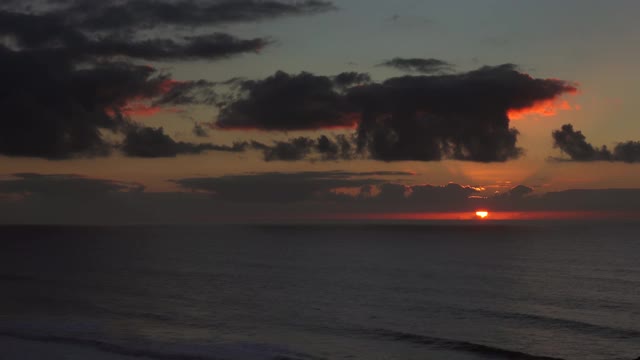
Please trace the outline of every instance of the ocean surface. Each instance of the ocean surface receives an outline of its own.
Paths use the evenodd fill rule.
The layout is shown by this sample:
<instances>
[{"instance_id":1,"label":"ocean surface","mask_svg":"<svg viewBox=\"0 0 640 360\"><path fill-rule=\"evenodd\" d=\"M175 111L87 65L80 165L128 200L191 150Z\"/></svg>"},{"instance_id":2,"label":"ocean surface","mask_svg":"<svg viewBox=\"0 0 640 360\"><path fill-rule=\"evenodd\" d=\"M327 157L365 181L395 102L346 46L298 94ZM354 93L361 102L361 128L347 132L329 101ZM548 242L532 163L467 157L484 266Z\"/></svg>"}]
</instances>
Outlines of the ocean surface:
<instances>
[{"instance_id":1,"label":"ocean surface","mask_svg":"<svg viewBox=\"0 0 640 360\"><path fill-rule=\"evenodd\" d=\"M640 357L640 224L556 223L389 224L315 225L104 227L0 227L0 360L59 359L232 359L267 360L305 359L635 359Z\"/></svg>"}]
</instances>

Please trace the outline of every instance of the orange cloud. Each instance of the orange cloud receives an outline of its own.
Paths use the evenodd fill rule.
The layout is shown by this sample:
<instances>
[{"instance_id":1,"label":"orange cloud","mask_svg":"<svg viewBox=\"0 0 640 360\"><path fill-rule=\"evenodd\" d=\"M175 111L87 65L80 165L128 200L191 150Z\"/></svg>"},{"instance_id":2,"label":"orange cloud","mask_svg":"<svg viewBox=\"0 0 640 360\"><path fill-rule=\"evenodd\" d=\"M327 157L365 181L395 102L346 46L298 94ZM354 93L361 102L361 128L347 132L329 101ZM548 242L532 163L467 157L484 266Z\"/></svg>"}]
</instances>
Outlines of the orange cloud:
<instances>
[{"instance_id":1,"label":"orange cloud","mask_svg":"<svg viewBox=\"0 0 640 360\"><path fill-rule=\"evenodd\" d=\"M565 111L576 110L580 110L579 105L573 106L566 100L562 99L550 99L537 102L529 107L517 109L512 109L508 110L507 115L510 120L520 120L528 116L535 115L533 116L549 117L554 116L561 110Z\"/></svg>"},{"instance_id":2,"label":"orange cloud","mask_svg":"<svg viewBox=\"0 0 640 360\"><path fill-rule=\"evenodd\" d=\"M569 111L570 110L580 110L580 106L578 105L573 106L565 99L558 97L558 95L562 96L562 94L558 94L554 98L537 101L532 104L534 105L517 108L508 109L507 115L510 120L519 120L525 117L533 115L535 116L548 117L554 116L561 110ZM566 94L574 95L578 93L578 83L571 84L573 85L568 85L563 93ZM561 81L556 79L547 79L547 81Z\"/></svg>"},{"instance_id":3,"label":"orange cloud","mask_svg":"<svg viewBox=\"0 0 640 360\"><path fill-rule=\"evenodd\" d=\"M156 106L150 106L143 104L136 103L138 104L131 104L126 106L121 110L123 114L128 116L145 117L152 116L162 111L163 112L176 113L180 111L179 109L175 108L171 108Z\"/></svg>"}]
</instances>

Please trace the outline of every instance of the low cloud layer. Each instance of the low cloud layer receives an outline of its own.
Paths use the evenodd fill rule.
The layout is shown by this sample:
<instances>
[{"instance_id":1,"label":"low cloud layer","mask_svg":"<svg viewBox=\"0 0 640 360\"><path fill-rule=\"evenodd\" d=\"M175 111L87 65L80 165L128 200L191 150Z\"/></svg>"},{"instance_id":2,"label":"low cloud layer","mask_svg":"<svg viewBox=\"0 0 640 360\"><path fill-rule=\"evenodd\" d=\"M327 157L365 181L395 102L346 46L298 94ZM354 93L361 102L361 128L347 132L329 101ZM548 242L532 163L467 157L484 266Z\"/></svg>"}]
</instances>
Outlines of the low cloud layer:
<instances>
[{"instance_id":1,"label":"low cloud layer","mask_svg":"<svg viewBox=\"0 0 640 360\"><path fill-rule=\"evenodd\" d=\"M484 189L451 183L443 186L426 184L412 184L411 181L415 174L410 172L364 172L329 171L325 172L306 172L288 173L280 172L188 178L173 181L188 191L208 193L213 199L233 203L323 203L322 207L329 206L344 207L345 210L362 211L453 211L468 210L478 202ZM510 192L494 198L500 200L521 199L532 191L529 187L516 187Z\"/></svg>"},{"instance_id":2,"label":"low cloud layer","mask_svg":"<svg viewBox=\"0 0 640 360\"><path fill-rule=\"evenodd\" d=\"M49 196L59 198L66 196L98 196L109 193L120 192L140 192L144 191L144 186L137 183L131 183L112 180L95 179L73 174L59 174L49 175L33 173L19 173L13 175L8 179L4 179L0 180L0 194L8 194L28 197L31 196Z\"/></svg>"},{"instance_id":3,"label":"low cloud layer","mask_svg":"<svg viewBox=\"0 0 640 360\"><path fill-rule=\"evenodd\" d=\"M598 161L607 161L633 163L640 162L640 141L628 141L615 144L614 150L609 150L606 145L599 147L593 145L586 141L586 137L581 131L575 130L571 124L566 124L561 127L561 129L553 131L552 136L555 148L559 148L563 153L569 156L569 160L581 162ZM562 157L555 160L565 160Z\"/></svg>"},{"instance_id":4,"label":"low cloud layer","mask_svg":"<svg viewBox=\"0 0 640 360\"><path fill-rule=\"evenodd\" d=\"M340 188L360 188L366 186L383 184L384 180L372 176L412 176L412 173L394 172L360 173L335 171L330 172L269 173L238 175L230 175L218 177L175 179L175 183L188 190L195 191L200 191L208 193L216 199L233 202L254 203L260 203L299 202L325 199L329 196L333 195L332 190Z\"/></svg>"},{"instance_id":5,"label":"low cloud layer","mask_svg":"<svg viewBox=\"0 0 640 360\"><path fill-rule=\"evenodd\" d=\"M16 174L0 178L0 223L114 224L149 223L202 223L236 221L292 221L298 219L346 219L375 217L382 214L457 213L473 214L478 208L486 208L491 211L540 212L558 211L575 212L595 212L606 218L608 213L636 216L640 213L640 189L569 190L540 194L525 186L518 186L506 192L488 195L484 188L457 184L437 185L413 183L414 174L406 172L358 172L329 171L289 173L276 172L176 179L171 181L184 191L162 193L146 191L141 184L104 179L97 179L71 174ZM91 206L87 207L87 197L92 199Z\"/></svg>"}]
</instances>

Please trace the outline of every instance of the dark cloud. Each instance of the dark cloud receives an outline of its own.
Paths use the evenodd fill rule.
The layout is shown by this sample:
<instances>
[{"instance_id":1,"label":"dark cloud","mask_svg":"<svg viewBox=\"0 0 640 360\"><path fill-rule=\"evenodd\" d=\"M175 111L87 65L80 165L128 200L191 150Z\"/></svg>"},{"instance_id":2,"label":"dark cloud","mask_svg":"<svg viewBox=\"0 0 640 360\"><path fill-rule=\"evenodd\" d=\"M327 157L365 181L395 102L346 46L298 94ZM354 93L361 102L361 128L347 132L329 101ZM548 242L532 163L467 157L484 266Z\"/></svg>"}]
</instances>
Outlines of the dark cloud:
<instances>
[{"instance_id":1,"label":"dark cloud","mask_svg":"<svg viewBox=\"0 0 640 360\"><path fill-rule=\"evenodd\" d=\"M560 129L552 132L555 148L559 148L564 154L568 155L571 161L579 161L583 162L592 161L610 161L631 163L640 162L640 141L629 141L616 144L612 152L604 145L600 147L595 146L586 141L586 137L579 131L575 130L571 124L565 124ZM565 160L563 159L554 159L557 160Z\"/></svg>"},{"instance_id":2,"label":"dark cloud","mask_svg":"<svg viewBox=\"0 0 640 360\"><path fill-rule=\"evenodd\" d=\"M361 156L384 161L418 160L425 161L452 159L485 162L500 162L518 158L524 151L517 146L518 131L510 126L508 112L512 110L525 110L537 104L577 90L573 85L557 79L536 79L517 70L514 65L506 64L494 67L485 67L470 72L446 75L418 76L406 76L389 79L381 83L366 83L340 90L336 84L336 77L332 78L304 73L292 76L281 71L262 81L245 81L238 97L222 108L217 126L224 129L301 130L357 126L354 147ZM281 147L296 150L297 157L288 157L289 160L306 158L304 152L313 144L283 143Z\"/></svg>"},{"instance_id":3,"label":"dark cloud","mask_svg":"<svg viewBox=\"0 0 640 360\"><path fill-rule=\"evenodd\" d=\"M311 152L314 145L314 141L308 138L303 137L299 137L286 142L282 141L275 142L273 146L264 148L264 157L265 161L272 161L276 160L289 161L293 161L305 159Z\"/></svg>"},{"instance_id":4,"label":"dark cloud","mask_svg":"<svg viewBox=\"0 0 640 360\"><path fill-rule=\"evenodd\" d=\"M343 72L333 77L334 84L338 87L344 89L356 85L360 85L365 84L371 82L371 78L370 78L369 74L365 73L351 72Z\"/></svg>"},{"instance_id":5,"label":"dark cloud","mask_svg":"<svg viewBox=\"0 0 640 360\"><path fill-rule=\"evenodd\" d=\"M530 108L538 102L553 99L565 93L576 91L573 86L563 81L552 79L535 79L519 71L511 64L492 67L484 67L471 72L448 75L426 76L407 76L390 79L382 83L352 88L349 93L350 101L362 108L362 117L358 131L358 145L361 150L367 149L372 158L386 161L405 160L439 160L444 158L484 162L505 161L519 157L523 151L516 145L518 132L509 125L508 110Z\"/></svg>"},{"instance_id":6,"label":"dark cloud","mask_svg":"<svg viewBox=\"0 0 640 360\"><path fill-rule=\"evenodd\" d=\"M149 127L133 127L127 133L121 148L124 154L131 157L155 158L164 157L173 157L184 154L198 154L208 151L243 152L249 144L242 142L235 143L231 146L211 144L212 143L194 143L178 141L173 140L170 136L166 135L162 127L156 129Z\"/></svg>"},{"instance_id":7,"label":"dark cloud","mask_svg":"<svg viewBox=\"0 0 640 360\"><path fill-rule=\"evenodd\" d=\"M297 2L240 0L203 2L186 0L172 1L128 0L110 1L66 0L29 0L0 2L0 66L3 70L3 83L0 89L0 103L4 111L0 124L0 155L64 159L76 156L106 156L114 146L103 133L111 131L116 139L125 136L126 153L137 156L172 156L183 153L197 153L208 150L239 151L246 146L235 145L231 147L177 142L163 133L153 129L142 130L128 118L137 111L157 111L161 107L194 104L215 104L217 100L212 83L205 81L177 82L167 73L133 63L137 59L164 61L225 58L243 53L257 51L270 42L262 38L240 39L228 34L212 32L208 26L228 22L252 21L291 15L311 14L333 9L331 2L310 0ZM152 148L145 150L138 146L145 141L152 142ZM144 31L153 28L153 32Z\"/></svg>"},{"instance_id":8,"label":"dark cloud","mask_svg":"<svg viewBox=\"0 0 640 360\"><path fill-rule=\"evenodd\" d=\"M512 188L505 192L501 193L496 193L488 200L489 202L487 207L493 209L497 210L502 209L507 209L519 206L525 203L529 200L529 196L534 192L533 188L523 185L519 185Z\"/></svg>"},{"instance_id":9,"label":"dark cloud","mask_svg":"<svg viewBox=\"0 0 640 360\"><path fill-rule=\"evenodd\" d=\"M333 79L325 76L318 76L305 72L295 75L291 75L281 71L263 80L255 81L249 80L242 82L240 97L221 109L217 123L218 127L225 129L248 129L255 128L265 130L305 130L322 128L353 127L357 121L349 113L349 105L343 95L339 92Z\"/></svg>"},{"instance_id":10,"label":"dark cloud","mask_svg":"<svg viewBox=\"0 0 640 360\"><path fill-rule=\"evenodd\" d=\"M432 58L422 59L424 58L401 58L397 57L390 60L388 60L378 65L379 66L383 66L395 68L402 71L407 72L427 74L440 74L453 71L453 65L445 61Z\"/></svg>"},{"instance_id":11,"label":"dark cloud","mask_svg":"<svg viewBox=\"0 0 640 360\"><path fill-rule=\"evenodd\" d=\"M337 135L332 139L324 135L323 135L316 140L316 150L321 156L321 160L349 160L356 157L355 150L352 140L347 135Z\"/></svg>"},{"instance_id":12,"label":"dark cloud","mask_svg":"<svg viewBox=\"0 0 640 360\"><path fill-rule=\"evenodd\" d=\"M374 190L370 187L364 188L361 194L364 198L373 199L380 201L394 202L397 201L404 201L410 196L412 192L412 188L406 185L394 183L385 183L377 187L378 193L374 195Z\"/></svg>"},{"instance_id":13,"label":"dark cloud","mask_svg":"<svg viewBox=\"0 0 640 360\"><path fill-rule=\"evenodd\" d=\"M168 38L153 38L141 40L137 40L129 34L125 35L117 34L96 37L64 24L62 20L48 14L43 15L23 14L4 11L0 11L0 34L12 36L17 46L24 51L45 51L62 55L76 61L84 61L107 57L122 56L139 59L156 60L219 59L243 53L258 51L268 44L269 40L258 38L246 40L237 38L228 34L221 33L193 36L184 36L176 39Z\"/></svg>"},{"instance_id":14,"label":"dark cloud","mask_svg":"<svg viewBox=\"0 0 640 360\"><path fill-rule=\"evenodd\" d=\"M172 1L142 0L114 1L96 2L92 0L64 0L56 2L67 5L58 10L57 14L71 24L87 30L98 31L144 29L169 26L198 27L216 25L235 22L250 22L276 18L285 16L314 14L334 10L335 6L330 1L308 0L299 1L257 0L222 0L200 1L178 0Z\"/></svg>"},{"instance_id":15,"label":"dark cloud","mask_svg":"<svg viewBox=\"0 0 640 360\"><path fill-rule=\"evenodd\" d=\"M612 159L611 152L604 146L600 148L595 147L586 141L586 138L581 131L575 131L570 123L562 126L560 130L556 130L551 133L554 141L554 147L559 148L564 153L568 155L572 160L579 161L610 160Z\"/></svg>"},{"instance_id":16,"label":"dark cloud","mask_svg":"<svg viewBox=\"0 0 640 360\"><path fill-rule=\"evenodd\" d=\"M111 146L103 139L102 131L119 131L127 122L119 111L132 98L142 99L157 96L168 79L151 68L123 63L107 63L88 68L75 69L66 62L55 57L41 57L0 48L0 66L5 72L0 93L0 105L3 109L3 116L0 120L0 154L12 156L27 156L59 159L79 155L105 155Z\"/></svg>"},{"instance_id":17,"label":"dark cloud","mask_svg":"<svg viewBox=\"0 0 640 360\"><path fill-rule=\"evenodd\" d=\"M0 34L6 37L11 37L14 43L22 49L54 48L71 44L81 44L89 41L86 35L76 30L65 25L56 18L50 15L38 15L0 10Z\"/></svg>"},{"instance_id":18,"label":"dark cloud","mask_svg":"<svg viewBox=\"0 0 640 360\"><path fill-rule=\"evenodd\" d=\"M306 216L334 214L338 218L343 214L361 214L433 211L439 212L456 211L473 211L482 200L472 198L481 191L474 187L449 184L444 186L430 185L414 185L401 183L413 174L404 172L378 173L334 172L270 173L235 175L208 178L191 178L175 180L178 185L192 192L207 194L211 197L211 201L219 201L224 204L240 206L249 211L254 211L257 205L270 214L291 210L290 216ZM388 177L399 177L392 180Z\"/></svg>"},{"instance_id":19,"label":"dark cloud","mask_svg":"<svg viewBox=\"0 0 640 360\"><path fill-rule=\"evenodd\" d=\"M195 81L174 82L170 88L167 91L154 101L154 105L158 106L169 105L180 105L203 104L214 105L218 98L214 89L217 84L216 83L204 80Z\"/></svg>"},{"instance_id":20,"label":"dark cloud","mask_svg":"<svg viewBox=\"0 0 640 360\"><path fill-rule=\"evenodd\" d=\"M245 40L223 33L213 33L213 34L185 37L178 40L160 38L140 41L134 41L123 39L118 37L102 39L98 41L82 44L76 47L69 47L69 52L77 52L79 56L95 56L99 57L124 56L148 60L160 60L164 61L177 60L202 59L215 60L249 52L257 52L268 44L269 40L258 38Z\"/></svg>"},{"instance_id":21,"label":"dark cloud","mask_svg":"<svg viewBox=\"0 0 640 360\"><path fill-rule=\"evenodd\" d=\"M357 218L367 219L367 215L431 212L461 212L471 214L480 207L486 207L493 211L540 211L597 212L604 218L613 214L618 218L637 215L640 211L640 189L568 190L537 195L532 193L530 187L518 186L504 194L482 196L483 189L459 184L435 185L406 183L414 174L403 172L356 172L326 171L328 172L265 173L189 178L172 180L185 191L166 193L147 192L141 184L113 180L89 178L79 175L16 174L0 178L0 223L124 224L135 223L209 223L213 221L250 221L263 220L293 221L297 219L333 219L350 218L349 215L365 215ZM87 197L93 200L87 207Z\"/></svg>"},{"instance_id":22,"label":"dark cloud","mask_svg":"<svg viewBox=\"0 0 640 360\"><path fill-rule=\"evenodd\" d=\"M525 203L521 207L531 210L579 211L633 211L635 212L640 211L640 189L571 189L563 191L546 193L538 197L529 197L529 202Z\"/></svg>"},{"instance_id":23,"label":"dark cloud","mask_svg":"<svg viewBox=\"0 0 640 360\"><path fill-rule=\"evenodd\" d=\"M149 66L135 65L124 62L107 62L88 68L73 69L67 74L62 74L68 83L66 84L70 89L63 88L57 89L65 94L71 92L72 97L77 98L82 107L93 110L107 109L111 112L116 112L134 99L152 99L166 92L172 85L172 81L168 75L161 73Z\"/></svg>"},{"instance_id":24,"label":"dark cloud","mask_svg":"<svg viewBox=\"0 0 640 360\"><path fill-rule=\"evenodd\" d=\"M88 195L92 197L113 192L139 192L144 190L144 186L137 183L130 183L111 180L95 179L73 174L64 174L46 175L34 173L20 173L12 175L12 178L5 180L0 180L0 194L11 194L23 196L34 196L32 195L45 196L62 197L70 195Z\"/></svg>"},{"instance_id":25,"label":"dark cloud","mask_svg":"<svg viewBox=\"0 0 640 360\"><path fill-rule=\"evenodd\" d=\"M26 173L0 178L0 223L9 224L116 224L162 222L154 214L158 207L164 208L157 213L163 213L162 221L169 221L178 214L172 214L172 208L177 205L189 205L193 207L197 203L185 196L179 196L184 200L172 201L170 194L164 195L161 202L154 201L155 196L145 192L145 188L141 184L114 180L93 178L74 174L44 174Z\"/></svg>"},{"instance_id":26,"label":"dark cloud","mask_svg":"<svg viewBox=\"0 0 640 360\"><path fill-rule=\"evenodd\" d=\"M471 198L472 196L477 195L480 190L470 186L464 186L452 183L442 186L426 184L409 185L400 183L388 182L371 189L362 188L359 197L361 203L357 206L361 211L386 212L392 213L396 212L435 211L441 212L454 211L470 211L476 207L477 200ZM353 198L349 202L354 202Z\"/></svg>"},{"instance_id":27,"label":"dark cloud","mask_svg":"<svg viewBox=\"0 0 640 360\"><path fill-rule=\"evenodd\" d=\"M184 185L185 192L158 193L146 191L138 184L112 180L87 178L79 175L56 175L22 174L0 178L0 223L81 224L140 224L159 223L164 224L209 222L214 221L245 221L277 215L298 214L305 216L312 213L328 211L334 205L333 188L356 187L382 183L382 178L400 178L414 175L406 172L391 171L371 172L330 172L252 174L209 178L180 179L174 182ZM90 206L86 205L88 198L92 199Z\"/></svg>"},{"instance_id":28,"label":"dark cloud","mask_svg":"<svg viewBox=\"0 0 640 360\"><path fill-rule=\"evenodd\" d=\"M410 194L410 198L421 202L434 203L445 205L449 202L454 203L458 203L463 202L469 199L469 197L479 192L479 189L469 186L463 186L455 183L451 183L444 186L424 185L417 185L410 187L411 192Z\"/></svg>"},{"instance_id":29,"label":"dark cloud","mask_svg":"<svg viewBox=\"0 0 640 360\"><path fill-rule=\"evenodd\" d=\"M519 198L521 198L534 192L534 189L523 185L519 185L509 190L511 191L508 192L508 193L510 197Z\"/></svg>"},{"instance_id":30,"label":"dark cloud","mask_svg":"<svg viewBox=\"0 0 640 360\"><path fill-rule=\"evenodd\" d=\"M626 141L628 142L619 143L614 147L613 156L614 161L620 161L630 163L640 162L640 141Z\"/></svg>"},{"instance_id":31,"label":"dark cloud","mask_svg":"<svg viewBox=\"0 0 640 360\"><path fill-rule=\"evenodd\" d=\"M236 175L231 175L209 178L187 178L173 181L177 184L189 190L209 193L219 200L235 202L247 202L251 203L268 202L278 203L310 201L319 200L330 195L332 190L338 188L358 188L364 186L382 184L384 180L372 178L362 178L362 174L347 172L334 171L328 172L271 173Z\"/></svg>"},{"instance_id":32,"label":"dark cloud","mask_svg":"<svg viewBox=\"0 0 640 360\"><path fill-rule=\"evenodd\" d=\"M142 127L131 122L123 113L131 101L151 101L156 98L156 105L169 105L210 101L209 82L190 82L180 83L148 66L135 65L124 62L106 62L87 67L75 68L63 58L54 57L40 58L31 53L18 52L0 47L0 67L6 71L2 91L0 88L0 103L5 113L0 122L0 154L12 156L27 156L54 159L64 159L76 156L99 156L109 154L114 145L105 139L103 132L107 131L125 136L123 151L130 156L158 157L200 153L206 151L243 151L247 145L237 144L230 146L176 142L161 131Z\"/></svg>"},{"instance_id":33,"label":"dark cloud","mask_svg":"<svg viewBox=\"0 0 640 360\"><path fill-rule=\"evenodd\" d=\"M134 156L167 156L211 150L240 151L252 147L263 151L267 160L332 160L358 157L388 161L453 159L477 161L505 161L519 156L523 152L517 145L517 130L510 128L506 111L522 109L574 90L570 84L554 79L534 79L509 65L489 67L466 73L392 78L380 84L373 83L367 74L347 72L332 76L319 76L307 73L292 75L280 72L264 80L236 80L222 85L233 91L221 95L214 87L221 85L205 81L177 82L166 73L132 63L134 59L167 60L216 59L258 50L268 42L261 38L244 40L222 33L211 34L210 26L227 22L252 21L290 15L312 14L333 9L332 2L312 0L294 2L241 0L204 2L181 0L172 1L128 0L99 2L84 0L42 0L18 4L5 2L0 8L0 31L4 45L0 45L0 63L8 75L0 99L6 114L0 122L0 154L61 159L79 156L107 154L113 147L104 132L113 132L116 139L123 137L125 153ZM128 117L137 113L190 104L207 104L221 107L216 126L223 129L312 130L323 128L359 128L354 136L302 138L267 145L256 143L228 147L175 141L158 129L144 128L134 124ZM431 59L396 59L388 63L420 70L445 65ZM632 144L620 150L633 153Z\"/></svg>"},{"instance_id":34,"label":"dark cloud","mask_svg":"<svg viewBox=\"0 0 640 360\"><path fill-rule=\"evenodd\" d=\"M215 199L230 202L257 203L306 202L324 202L328 204L334 201L339 201L340 206L345 206L344 210L363 211L456 211L469 208L472 204L470 197L481 191L474 187L449 184L444 186L424 185L408 185L383 179L383 177L393 176L406 177L414 174L405 172L379 172L365 173L333 171L329 172L275 173L232 175L210 178L188 178L174 181L187 190L204 192L212 195Z\"/></svg>"},{"instance_id":35,"label":"dark cloud","mask_svg":"<svg viewBox=\"0 0 640 360\"><path fill-rule=\"evenodd\" d=\"M355 150L352 139L344 135L338 135L331 138L325 135L322 135L316 139L305 137L301 137L290 139L286 141L276 141L271 145L264 144L256 141L252 142L252 148L263 151L263 156L265 161L297 161L301 160L322 161L350 160L356 157Z\"/></svg>"}]
</instances>

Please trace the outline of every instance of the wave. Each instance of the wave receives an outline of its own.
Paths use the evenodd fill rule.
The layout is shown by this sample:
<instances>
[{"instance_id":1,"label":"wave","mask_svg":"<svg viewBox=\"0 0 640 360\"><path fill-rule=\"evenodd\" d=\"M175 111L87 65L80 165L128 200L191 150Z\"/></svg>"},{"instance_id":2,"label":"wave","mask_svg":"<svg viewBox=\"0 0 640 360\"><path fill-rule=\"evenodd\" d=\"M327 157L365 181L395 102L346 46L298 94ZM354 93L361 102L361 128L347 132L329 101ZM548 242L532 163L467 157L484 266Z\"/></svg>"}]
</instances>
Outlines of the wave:
<instances>
[{"instance_id":1,"label":"wave","mask_svg":"<svg viewBox=\"0 0 640 360\"><path fill-rule=\"evenodd\" d=\"M125 345L113 343L101 340L89 339L52 335L45 335L31 334L19 332L0 330L0 337L6 337L15 339L48 343L66 344L76 346L89 347L99 351L118 355L134 357L141 357L159 360L227 360L230 358L226 353L224 357L219 357L209 354L182 352L177 351L173 352L146 348L146 349L132 347ZM259 359L280 360L301 360L305 359L320 360L322 359L299 353L294 353L278 354L273 351L263 347L261 344L252 344L255 345L253 349L259 348L264 354ZM240 351L235 351L240 355L244 352L245 354L251 350L241 345ZM229 349L223 349L217 349L229 353ZM254 357L256 352L252 352Z\"/></svg>"},{"instance_id":2,"label":"wave","mask_svg":"<svg viewBox=\"0 0 640 360\"><path fill-rule=\"evenodd\" d=\"M464 341L441 338L422 335L383 329L375 329L371 330L363 330L370 335L389 340L408 342L415 344L427 345L436 349L471 353L481 355L491 356L491 358L518 359L519 360L564 360L561 358L546 356L535 355L513 350L506 349L480 344Z\"/></svg>"},{"instance_id":3,"label":"wave","mask_svg":"<svg viewBox=\"0 0 640 360\"><path fill-rule=\"evenodd\" d=\"M527 323L568 329L574 331L579 331L584 333L593 334L621 339L633 339L640 338L640 331L631 329L618 328L595 324L574 320L551 317L542 315L508 312L499 312L488 310L474 310L474 312L502 319L519 321Z\"/></svg>"}]
</instances>

